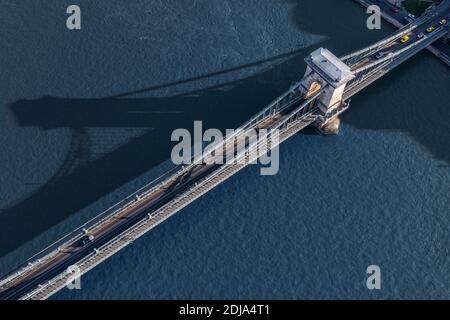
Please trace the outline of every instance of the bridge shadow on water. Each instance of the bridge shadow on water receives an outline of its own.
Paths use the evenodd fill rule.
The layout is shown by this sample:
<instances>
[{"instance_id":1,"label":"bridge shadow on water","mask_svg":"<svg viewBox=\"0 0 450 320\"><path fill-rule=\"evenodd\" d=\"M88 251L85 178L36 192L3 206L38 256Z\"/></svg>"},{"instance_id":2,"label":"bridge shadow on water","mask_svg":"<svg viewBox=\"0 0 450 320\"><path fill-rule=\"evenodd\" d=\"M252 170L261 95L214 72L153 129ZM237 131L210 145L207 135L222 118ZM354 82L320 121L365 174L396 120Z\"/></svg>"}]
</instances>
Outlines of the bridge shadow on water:
<instances>
[{"instance_id":1,"label":"bridge shadow on water","mask_svg":"<svg viewBox=\"0 0 450 320\"><path fill-rule=\"evenodd\" d=\"M72 128L72 141L64 163L56 172L51 180L40 187L37 191L8 208L5 208L0 216L0 225L6 225L15 232L0 234L0 256L4 256L11 251L104 196L170 158L171 149L173 145L170 141L171 132L177 128L192 129L194 120L202 120L204 128L236 128L299 78L299 74L291 72L304 64L303 60L311 49L303 49L246 65L203 76L147 88L107 98L93 99L70 99L54 97L45 97L35 100L21 100L14 103L11 108L20 126L36 126L44 130L50 130L58 128ZM135 138L94 160L89 160L89 127L143 128L145 133ZM259 65L263 70L258 74L234 81L169 97L134 98L130 95L150 93L153 91L212 77ZM34 221L24 225L23 221Z\"/></svg>"}]
</instances>

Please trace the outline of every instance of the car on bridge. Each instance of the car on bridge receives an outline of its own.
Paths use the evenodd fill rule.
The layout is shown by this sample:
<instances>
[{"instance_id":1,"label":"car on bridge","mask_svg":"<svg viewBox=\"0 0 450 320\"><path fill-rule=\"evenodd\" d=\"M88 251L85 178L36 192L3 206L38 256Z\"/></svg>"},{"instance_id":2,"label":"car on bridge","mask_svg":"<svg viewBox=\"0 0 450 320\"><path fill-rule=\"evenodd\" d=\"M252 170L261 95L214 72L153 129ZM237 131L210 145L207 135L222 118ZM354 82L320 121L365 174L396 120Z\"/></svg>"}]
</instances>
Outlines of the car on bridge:
<instances>
[{"instance_id":1,"label":"car on bridge","mask_svg":"<svg viewBox=\"0 0 450 320\"><path fill-rule=\"evenodd\" d=\"M447 24L447 20L445 19L444 19L440 21L440 25L444 25Z\"/></svg>"},{"instance_id":2,"label":"car on bridge","mask_svg":"<svg viewBox=\"0 0 450 320\"><path fill-rule=\"evenodd\" d=\"M380 52L376 54L375 57L376 59L380 59L384 57L385 56L385 52Z\"/></svg>"},{"instance_id":3,"label":"car on bridge","mask_svg":"<svg viewBox=\"0 0 450 320\"><path fill-rule=\"evenodd\" d=\"M417 36L417 38L422 39L424 37L424 33L419 33Z\"/></svg>"},{"instance_id":4,"label":"car on bridge","mask_svg":"<svg viewBox=\"0 0 450 320\"><path fill-rule=\"evenodd\" d=\"M405 43L409 41L410 38L409 35L404 35L400 40L401 43Z\"/></svg>"},{"instance_id":5,"label":"car on bridge","mask_svg":"<svg viewBox=\"0 0 450 320\"><path fill-rule=\"evenodd\" d=\"M83 236L83 237L74 243L76 247L83 247L90 243L94 241L95 237L93 236L95 235L90 234Z\"/></svg>"},{"instance_id":6,"label":"car on bridge","mask_svg":"<svg viewBox=\"0 0 450 320\"><path fill-rule=\"evenodd\" d=\"M431 26L425 30L429 33L430 33L434 31L435 29L435 27L433 26Z\"/></svg>"}]
</instances>

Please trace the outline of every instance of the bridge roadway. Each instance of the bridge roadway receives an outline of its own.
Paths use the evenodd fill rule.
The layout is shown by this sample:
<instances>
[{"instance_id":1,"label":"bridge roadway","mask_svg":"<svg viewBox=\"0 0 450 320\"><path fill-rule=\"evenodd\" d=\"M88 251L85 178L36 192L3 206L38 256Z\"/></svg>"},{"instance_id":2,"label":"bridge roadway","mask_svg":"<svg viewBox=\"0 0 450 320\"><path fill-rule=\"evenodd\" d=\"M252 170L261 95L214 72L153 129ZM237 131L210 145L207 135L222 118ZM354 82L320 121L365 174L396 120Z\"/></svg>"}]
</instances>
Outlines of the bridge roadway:
<instances>
[{"instance_id":1,"label":"bridge roadway","mask_svg":"<svg viewBox=\"0 0 450 320\"><path fill-rule=\"evenodd\" d=\"M350 82L344 95L344 100L349 98L399 65L420 51L447 34L450 26L450 0L445 0L432 11L430 11L410 24L401 29L397 37L388 42L362 59L351 65L352 71L360 70L368 67L371 72L369 76L360 81L354 87ZM409 36L409 40L401 44L400 39L403 34ZM381 51L386 55L380 59L376 57ZM447 25L441 25L440 20L447 19ZM435 29L431 32L426 31L430 27ZM373 70L370 70L371 65L375 65ZM421 34L423 34L422 38L417 37Z\"/></svg>"},{"instance_id":2,"label":"bridge roadway","mask_svg":"<svg viewBox=\"0 0 450 320\"><path fill-rule=\"evenodd\" d=\"M112 215L101 223L89 230L89 234L94 236L94 241L84 246L80 244L80 235L39 262L30 269L2 284L0 295L0 299L41 299L46 298L65 285L70 276L64 272L70 265L78 265L83 273L90 269L83 269L83 262L98 264L102 261L101 256L112 252L109 246L126 245L140 235L130 236L133 232L133 226L137 226L140 222L148 222L144 233L169 217L213 187L244 167L256 158L256 146L249 146L249 154L244 154L245 150L238 150L236 156L237 160L247 157L245 162L231 165L227 164L223 165L199 163L193 166L183 175L168 179L165 187L157 189L130 205ZM299 91L296 96L290 91L280 105L280 111L262 119L254 124L254 127L272 129L285 125L281 132L280 143L302 128L310 124L315 120L313 103L318 94L305 101L301 96ZM291 119L292 111L301 109L299 116L286 127L287 121ZM63 275L56 284L48 281L59 275ZM182 205L167 207L177 199ZM184 195L189 201L180 202ZM223 156L218 151L215 156ZM119 242L110 240L119 238ZM31 291L31 295L25 296ZM245 131L240 134L244 135Z\"/></svg>"},{"instance_id":3,"label":"bridge roadway","mask_svg":"<svg viewBox=\"0 0 450 320\"><path fill-rule=\"evenodd\" d=\"M257 157L258 144L254 144L247 150L239 150L236 158L248 160L243 164L239 163L230 165L208 164L200 162L198 157L194 163L164 176L159 182L144 192L133 194L134 198L107 212L96 220L84 226L84 232L75 231L31 259L25 264L10 273L0 281L0 299L45 299L64 287L71 276L65 270L72 265L78 266L83 274L205 193L243 168ZM426 17L419 18L415 24L406 28L374 50L349 64L359 79L349 86L343 98L348 98L440 37L447 32L438 24L441 19L448 17L450 0L444 0L440 6ZM241 132L237 133L228 143L244 135L246 130L254 128L280 129L280 143L316 120L320 115L315 103L321 91L306 99L299 84L296 85L244 125ZM80 244L80 239L87 233L95 236L94 240L84 246ZM398 37L407 33L411 38L407 43L401 44ZM375 56L381 51L393 54L380 59ZM437 28L431 33L426 33L426 28L432 25ZM424 37L420 39L416 36L420 33L424 33ZM271 148L278 143L273 142ZM222 144L215 147L221 148Z\"/></svg>"},{"instance_id":4,"label":"bridge roadway","mask_svg":"<svg viewBox=\"0 0 450 320\"><path fill-rule=\"evenodd\" d=\"M446 27L440 26L431 34L408 45L408 50L403 53L400 53L398 57L391 59L387 58L386 62L374 66L374 67L367 76L364 75L355 83L350 82L346 88L343 97L345 101L372 83L391 71L405 61L431 44L447 34L448 30ZM374 58L371 57L365 64L369 64Z\"/></svg>"}]
</instances>

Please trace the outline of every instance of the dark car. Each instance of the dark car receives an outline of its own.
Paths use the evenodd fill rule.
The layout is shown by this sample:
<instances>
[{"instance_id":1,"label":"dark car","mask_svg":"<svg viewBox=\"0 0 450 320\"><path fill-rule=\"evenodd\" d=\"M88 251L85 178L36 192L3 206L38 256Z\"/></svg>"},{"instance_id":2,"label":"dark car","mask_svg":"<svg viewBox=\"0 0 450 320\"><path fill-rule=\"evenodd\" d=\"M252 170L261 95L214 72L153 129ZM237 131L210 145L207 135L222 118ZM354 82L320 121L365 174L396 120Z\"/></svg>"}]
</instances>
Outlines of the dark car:
<instances>
[{"instance_id":1,"label":"dark car","mask_svg":"<svg viewBox=\"0 0 450 320\"><path fill-rule=\"evenodd\" d=\"M386 54L385 52L380 52L376 54L375 57L376 59L380 59L384 57Z\"/></svg>"},{"instance_id":2,"label":"dark car","mask_svg":"<svg viewBox=\"0 0 450 320\"><path fill-rule=\"evenodd\" d=\"M96 238L92 235L85 235L76 242L76 246L82 247L94 241L93 240Z\"/></svg>"}]
</instances>

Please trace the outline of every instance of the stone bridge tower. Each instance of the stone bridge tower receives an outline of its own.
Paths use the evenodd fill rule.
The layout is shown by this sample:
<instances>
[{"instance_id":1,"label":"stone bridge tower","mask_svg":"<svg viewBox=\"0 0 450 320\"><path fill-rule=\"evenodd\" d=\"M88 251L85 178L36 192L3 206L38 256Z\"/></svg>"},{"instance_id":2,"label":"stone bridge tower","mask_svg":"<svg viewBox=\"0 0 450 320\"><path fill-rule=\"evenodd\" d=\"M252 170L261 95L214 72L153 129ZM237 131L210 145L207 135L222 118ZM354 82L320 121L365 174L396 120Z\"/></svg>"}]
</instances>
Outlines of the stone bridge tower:
<instances>
[{"instance_id":1,"label":"stone bridge tower","mask_svg":"<svg viewBox=\"0 0 450 320\"><path fill-rule=\"evenodd\" d=\"M323 48L319 48L308 56L305 60L307 64L306 72L301 84L303 88L307 93L307 97L321 89L322 93L318 99L317 105L322 112L322 114L314 124L319 130L325 133L338 133L340 122L338 116L348 108L348 104L343 100L343 95L348 82L355 78L354 74L348 66L328 50Z\"/></svg>"}]
</instances>

